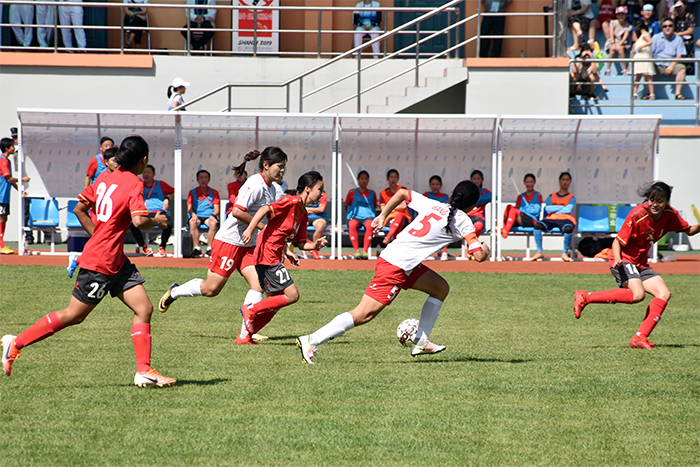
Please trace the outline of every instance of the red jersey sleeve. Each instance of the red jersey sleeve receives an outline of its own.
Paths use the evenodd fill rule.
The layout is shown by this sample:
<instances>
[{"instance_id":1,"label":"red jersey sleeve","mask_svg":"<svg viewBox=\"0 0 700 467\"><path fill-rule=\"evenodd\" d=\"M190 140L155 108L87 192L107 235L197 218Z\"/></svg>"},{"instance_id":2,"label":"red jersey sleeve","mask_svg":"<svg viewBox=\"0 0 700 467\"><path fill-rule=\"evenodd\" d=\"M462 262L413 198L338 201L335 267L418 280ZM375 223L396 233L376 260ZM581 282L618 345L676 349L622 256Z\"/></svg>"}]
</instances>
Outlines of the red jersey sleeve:
<instances>
[{"instance_id":1,"label":"red jersey sleeve","mask_svg":"<svg viewBox=\"0 0 700 467\"><path fill-rule=\"evenodd\" d=\"M87 169L86 174L86 175L92 177L94 176L97 170L97 161L95 157L94 157L90 159Z\"/></svg>"},{"instance_id":2,"label":"red jersey sleeve","mask_svg":"<svg viewBox=\"0 0 700 467\"><path fill-rule=\"evenodd\" d=\"M524 195L520 194L517 198L516 200L515 207L516 209L520 209L522 196Z\"/></svg>"},{"instance_id":3,"label":"red jersey sleeve","mask_svg":"<svg viewBox=\"0 0 700 467\"><path fill-rule=\"evenodd\" d=\"M11 173L9 161L6 157L2 157L1 159L0 157L0 174L3 178L7 178L11 177Z\"/></svg>"},{"instance_id":4,"label":"red jersey sleeve","mask_svg":"<svg viewBox=\"0 0 700 467\"><path fill-rule=\"evenodd\" d=\"M319 201L319 207L326 206L327 204L327 194L324 190L322 193L322 195Z\"/></svg>"},{"instance_id":5,"label":"red jersey sleeve","mask_svg":"<svg viewBox=\"0 0 700 467\"><path fill-rule=\"evenodd\" d=\"M354 191L356 190L352 189L354 190L349 190L346 197L345 204L346 207L351 205L354 199Z\"/></svg>"},{"instance_id":6,"label":"red jersey sleeve","mask_svg":"<svg viewBox=\"0 0 700 467\"><path fill-rule=\"evenodd\" d=\"M188 192L187 203L189 205L194 205L194 200L192 194L193 189Z\"/></svg>"},{"instance_id":7,"label":"red jersey sleeve","mask_svg":"<svg viewBox=\"0 0 700 467\"><path fill-rule=\"evenodd\" d=\"M277 201L272 203L268 205L270 210L267 216L271 219L279 216L283 216L288 214L295 198L290 196L284 196Z\"/></svg>"},{"instance_id":8,"label":"red jersey sleeve","mask_svg":"<svg viewBox=\"0 0 700 467\"><path fill-rule=\"evenodd\" d=\"M215 205L218 204L220 204L220 195L218 191L214 189L212 189L213 195L214 200L213 200Z\"/></svg>"},{"instance_id":9,"label":"red jersey sleeve","mask_svg":"<svg viewBox=\"0 0 700 467\"><path fill-rule=\"evenodd\" d=\"M94 208L95 196L94 197L95 188L95 184L90 185L78 195L78 199L84 204L91 208Z\"/></svg>"},{"instance_id":10,"label":"red jersey sleeve","mask_svg":"<svg viewBox=\"0 0 700 467\"><path fill-rule=\"evenodd\" d=\"M169 196L173 194L174 194L174 188L168 184L162 181L161 182L161 189L165 197Z\"/></svg>"},{"instance_id":11,"label":"red jersey sleeve","mask_svg":"<svg viewBox=\"0 0 700 467\"><path fill-rule=\"evenodd\" d=\"M617 234L617 240L621 245L626 246L631 238L636 234L636 226L637 224L635 216L628 216Z\"/></svg>"},{"instance_id":12,"label":"red jersey sleeve","mask_svg":"<svg viewBox=\"0 0 700 467\"><path fill-rule=\"evenodd\" d=\"M299 228L294 238L291 243L296 246L301 247L308 242L308 238L307 231L306 227L308 223L308 215L305 208L299 202L300 209L298 209L299 221Z\"/></svg>"},{"instance_id":13,"label":"red jersey sleeve","mask_svg":"<svg viewBox=\"0 0 700 467\"><path fill-rule=\"evenodd\" d=\"M684 231L690 227L690 224L684 219L680 215L674 208L669 206L666 208L666 212L669 212L669 220L666 229L667 231L680 232Z\"/></svg>"},{"instance_id":14,"label":"red jersey sleeve","mask_svg":"<svg viewBox=\"0 0 700 467\"><path fill-rule=\"evenodd\" d=\"M128 204L131 215L131 217L144 216L148 216L148 211L145 204L143 192L143 184L139 183L134 185L129 191L128 200Z\"/></svg>"}]
</instances>

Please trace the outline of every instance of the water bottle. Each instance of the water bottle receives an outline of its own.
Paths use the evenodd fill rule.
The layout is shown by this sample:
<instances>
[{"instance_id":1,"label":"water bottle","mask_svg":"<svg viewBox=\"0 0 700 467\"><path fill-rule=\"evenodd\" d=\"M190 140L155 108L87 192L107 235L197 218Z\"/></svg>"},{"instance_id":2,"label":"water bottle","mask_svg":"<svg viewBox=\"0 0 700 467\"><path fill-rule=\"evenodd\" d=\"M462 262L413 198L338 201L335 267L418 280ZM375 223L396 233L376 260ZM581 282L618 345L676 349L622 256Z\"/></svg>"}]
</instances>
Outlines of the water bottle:
<instances>
[{"instance_id":1,"label":"water bottle","mask_svg":"<svg viewBox=\"0 0 700 467\"><path fill-rule=\"evenodd\" d=\"M28 240L26 236L25 235L23 245L23 249L24 253L27 253L28 251Z\"/></svg>"},{"instance_id":2,"label":"water bottle","mask_svg":"<svg viewBox=\"0 0 700 467\"><path fill-rule=\"evenodd\" d=\"M520 53L520 58L525 58L524 52L522 49Z\"/></svg>"}]
</instances>

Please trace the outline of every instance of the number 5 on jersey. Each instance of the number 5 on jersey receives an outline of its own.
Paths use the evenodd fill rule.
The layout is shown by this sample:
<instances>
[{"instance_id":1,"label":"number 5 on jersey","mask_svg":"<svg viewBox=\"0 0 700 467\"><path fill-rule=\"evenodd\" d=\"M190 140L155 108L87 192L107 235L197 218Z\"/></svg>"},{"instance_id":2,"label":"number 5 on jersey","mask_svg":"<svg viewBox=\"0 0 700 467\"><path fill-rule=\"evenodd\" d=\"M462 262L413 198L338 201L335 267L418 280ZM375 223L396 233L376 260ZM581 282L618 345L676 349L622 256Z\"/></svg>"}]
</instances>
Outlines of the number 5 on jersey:
<instances>
[{"instance_id":1,"label":"number 5 on jersey","mask_svg":"<svg viewBox=\"0 0 700 467\"><path fill-rule=\"evenodd\" d=\"M443 217L435 213L431 213L423 217L420 221L421 227L418 229L410 229L408 233L415 237L422 237L426 236L429 232L431 228L430 220L434 220L438 223Z\"/></svg>"}]
</instances>

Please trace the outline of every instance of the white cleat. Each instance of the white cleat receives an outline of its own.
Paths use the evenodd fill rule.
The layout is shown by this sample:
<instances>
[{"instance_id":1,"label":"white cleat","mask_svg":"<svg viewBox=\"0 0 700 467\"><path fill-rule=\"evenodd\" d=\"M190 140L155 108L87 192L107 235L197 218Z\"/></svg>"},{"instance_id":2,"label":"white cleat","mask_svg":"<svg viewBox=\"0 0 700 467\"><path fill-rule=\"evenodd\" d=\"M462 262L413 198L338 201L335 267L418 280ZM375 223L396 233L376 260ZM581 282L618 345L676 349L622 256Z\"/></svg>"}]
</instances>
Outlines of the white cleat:
<instances>
[{"instance_id":1,"label":"white cleat","mask_svg":"<svg viewBox=\"0 0 700 467\"><path fill-rule=\"evenodd\" d=\"M415 357L420 355L427 354L433 354L441 352L447 348L443 345L438 345L428 341L425 345L421 346L417 345L414 345L411 351L411 356Z\"/></svg>"},{"instance_id":2,"label":"white cleat","mask_svg":"<svg viewBox=\"0 0 700 467\"><path fill-rule=\"evenodd\" d=\"M140 373L136 372L134 379L134 384L140 388L151 387L168 387L173 385L176 383L176 379L163 376L158 373L155 369L152 369L147 372Z\"/></svg>"},{"instance_id":3,"label":"white cleat","mask_svg":"<svg viewBox=\"0 0 700 467\"><path fill-rule=\"evenodd\" d=\"M308 335L304 336L301 336L296 339L296 343L301 352L304 363L315 364L313 360L315 356L315 351L309 342L309 336Z\"/></svg>"}]
</instances>

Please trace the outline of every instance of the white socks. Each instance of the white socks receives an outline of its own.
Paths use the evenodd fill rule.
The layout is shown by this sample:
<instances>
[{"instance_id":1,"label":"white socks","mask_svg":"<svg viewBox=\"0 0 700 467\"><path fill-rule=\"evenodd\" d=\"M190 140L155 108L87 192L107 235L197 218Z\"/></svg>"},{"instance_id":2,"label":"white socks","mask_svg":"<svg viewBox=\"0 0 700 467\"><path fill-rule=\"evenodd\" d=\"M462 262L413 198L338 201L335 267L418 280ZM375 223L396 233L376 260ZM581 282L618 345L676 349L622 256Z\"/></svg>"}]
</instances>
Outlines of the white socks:
<instances>
[{"instance_id":1,"label":"white socks","mask_svg":"<svg viewBox=\"0 0 700 467\"><path fill-rule=\"evenodd\" d=\"M417 340L413 343L420 346L427 344L429 336L439 315L439 312L443 302L432 297L428 297L423 305L416 335Z\"/></svg>"},{"instance_id":2,"label":"white socks","mask_svg":"<svg viewBox=\"0 0 700 467\"><path fill-rule=\"evenodd\" d=\"M252 289L249 289L244 300L244 306L245 306L257 303L263 300L264 294L261 292L256 291ZM240 336L242 339L247 338L248 332L243 322L241 326Z\"/></svg>"},{"instance_id":3,"label":"white socks","mask_svg":"<svg viewBox=\"0 0 700 467\"><path fill-rule=\"evenodd\" d=\"M345 333L354 327L354 320L352 316L348 311L336 316L336 317L327 324L313 333L309 335L309 343L314 349L319 345L324 343Z\"/></svg>"},{"instance_id":4,"label":"white socks","mask_svg":"<svg viewBox=\"0 0 700 467\"><path fill-rule=\"evenodd\" d=\"M171 297L175 299L181 297L185 296L192 297L197 296L201 296L202 294L200 285L203 279L197 278L191 280L184 284L173 288L171 291Z\"/></svg>"}]
</instances>

